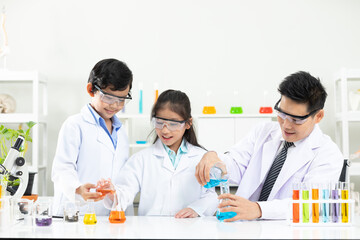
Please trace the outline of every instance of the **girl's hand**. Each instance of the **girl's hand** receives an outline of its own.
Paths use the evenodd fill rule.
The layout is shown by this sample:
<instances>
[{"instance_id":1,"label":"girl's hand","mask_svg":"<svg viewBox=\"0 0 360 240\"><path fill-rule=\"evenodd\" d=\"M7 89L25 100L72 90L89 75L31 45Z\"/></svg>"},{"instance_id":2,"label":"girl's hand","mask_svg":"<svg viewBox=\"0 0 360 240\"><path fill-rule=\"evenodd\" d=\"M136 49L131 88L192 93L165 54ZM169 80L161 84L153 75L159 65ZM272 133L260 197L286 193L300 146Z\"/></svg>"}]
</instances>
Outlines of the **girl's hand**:
<instances>
[{"instance_id":1,"label":"girl's hand","mask_svg":"<svg viewBox=\"0 0 360 240\"><path fill-rule=\"evenodd\" d=\"M177 213L176 212L175 218L194 218L199 216L193 209L189 208L185 208L181 210Z\"/></svg>"}]
</instances>

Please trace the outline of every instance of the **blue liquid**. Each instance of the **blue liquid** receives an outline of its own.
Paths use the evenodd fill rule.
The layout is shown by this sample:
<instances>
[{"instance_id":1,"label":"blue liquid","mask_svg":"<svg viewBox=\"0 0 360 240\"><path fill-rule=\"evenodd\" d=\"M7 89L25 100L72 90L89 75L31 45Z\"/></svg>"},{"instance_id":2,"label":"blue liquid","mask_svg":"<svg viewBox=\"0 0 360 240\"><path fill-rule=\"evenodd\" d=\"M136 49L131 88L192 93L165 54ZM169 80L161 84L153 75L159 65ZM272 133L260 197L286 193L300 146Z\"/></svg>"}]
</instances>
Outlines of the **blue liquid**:
<instances>
[{"instance_id":1,"label":"blue liquid","mask_svg":"<svg viewBox=\"0 0 360 240\"><path fill-rule=\"evenodd\" d=\"M323 203L322 206L323 213L322 218L323 222L325 223L330 221L330 204L328 203ZM323 189L323 194L322 198L325 200L328 200L329 198L329 190L327 189Z\"/></svg>"},{"instance_id":2,"label":"blue liquid","mask_svg":"<svg viewBox=\"0 0 360 240\"><path fill-rule=\"evenodd\" d=\"M139 100L139 114L142 114L143 112L143 92L141 89L140 91L139 95L140 93Z\"/></svg>"},{"instance_id":3,"label":"blue liquid","mask_svg":"<svg viewBox=\"0 0 360 240\"><path fill-rule=\"evenodd\" d=\"M206 188L211 188L219 185L221 181L222 182L226 182L228 180L220 180L214 179L210 179L210 181L205 185L203 186Z\"/></svg>"},{"instance_id":4,"label":"blue liquid","mask_svg":"<svg viewBox=\"0 0 360 240\"><path fill-rule=\"evenodd\" d=\"M237 215L236 212L223 212L217 211L216 216L218 220L223 221L223 220L232 218Z\"/></svg>"}]
</instances>

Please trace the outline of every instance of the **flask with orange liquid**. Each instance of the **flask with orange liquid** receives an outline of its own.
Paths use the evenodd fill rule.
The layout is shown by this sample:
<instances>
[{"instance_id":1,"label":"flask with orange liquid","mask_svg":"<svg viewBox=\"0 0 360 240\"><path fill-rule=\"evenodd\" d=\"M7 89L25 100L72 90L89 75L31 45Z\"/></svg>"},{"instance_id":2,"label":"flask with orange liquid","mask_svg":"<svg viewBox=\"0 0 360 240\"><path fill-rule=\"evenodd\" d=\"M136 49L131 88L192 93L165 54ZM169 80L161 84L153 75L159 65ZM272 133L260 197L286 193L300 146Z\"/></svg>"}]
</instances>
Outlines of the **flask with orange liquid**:
<instances>
[{"instance_id":1,"label":"flask with orange liquid","mask_svg":"<svg viewBox=\"0 0 360 240\"><path fill-rule=\"evenodd\" d=\"M93 225L97 223L97 220L95 212L94 204L94 200L90 199L88 199L87 202L87 210L84 216L83 222L87 225Z\"/></svg>"},{"instance_id":2,"label":"flask with orange liquid","mask_svg":"<svg viewBox=\"0 0 360 240\"><path fill-rule=\"evenodd\" d=\"M116 194L114 194L114 199L111 211L109 217L109 222L112 223L124 223L126 220L125 211L124 213L124 209L122 206L121 201L122 200L118 201L118 198Z\"/></svg>"}]
</instances>

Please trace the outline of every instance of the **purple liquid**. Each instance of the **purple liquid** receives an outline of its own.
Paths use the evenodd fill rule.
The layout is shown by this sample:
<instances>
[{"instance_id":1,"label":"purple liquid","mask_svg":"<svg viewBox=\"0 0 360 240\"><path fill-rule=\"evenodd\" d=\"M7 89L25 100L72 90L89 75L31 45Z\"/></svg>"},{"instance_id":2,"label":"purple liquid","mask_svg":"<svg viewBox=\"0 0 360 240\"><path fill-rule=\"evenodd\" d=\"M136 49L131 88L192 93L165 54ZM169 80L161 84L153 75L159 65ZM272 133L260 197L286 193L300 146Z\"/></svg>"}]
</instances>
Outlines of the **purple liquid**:
<instances>
[{"instance_id":1,"label":"purple liquid","mask_svg":"<svg viewBox=\"0 0 360 240\"><path fill-rule=\"evenodd\" d=\"M52 218L36 218L36 225L39 226L48 226L52 224Z\"/></svg>"},{"instance_id":2,"label":"purple liquid","mask_svg":"<svg viewBox=\"0 0 360 240\"><path fill-rule=\"evenodd\" d=\"M340 203L332 203L332 222L337 222L339 221L340 213ZM332 199L336 200L339 199L339 198L338 190L337 189L333 189L332 192Z\"/></svg>"}]
</instances>

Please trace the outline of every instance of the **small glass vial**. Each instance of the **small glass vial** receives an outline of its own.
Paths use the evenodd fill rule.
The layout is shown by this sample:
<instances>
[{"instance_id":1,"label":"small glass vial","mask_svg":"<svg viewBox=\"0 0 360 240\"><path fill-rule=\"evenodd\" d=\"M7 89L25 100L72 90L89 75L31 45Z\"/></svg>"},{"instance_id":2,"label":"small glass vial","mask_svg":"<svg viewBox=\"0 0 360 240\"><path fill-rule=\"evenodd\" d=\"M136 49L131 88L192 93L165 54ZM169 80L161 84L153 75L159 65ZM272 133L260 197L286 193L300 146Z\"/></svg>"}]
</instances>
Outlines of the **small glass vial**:
<instances>
[{"instance_id":1,"label":"small glass vial","mask_svg":"<svg viewBox=\"0 0 360 240\"><path fill-rule=\"evenodd\" d=\"M210 181L205 185L203 186L206 188L211 188L217 186L222 182L227 182L228 178L229 178L227 174L224 174L225 171L226 173L226 167L224 163L222 162L217 162L210 170Z\"/></svg>"},{"instance_id":2,"label":"small glass vial","mask_svg":"<svg viewBox=\"0 0 360 240\"><path fill-rule=\"evenodd\" d=\"M97 223L97 219L96 217L94 204L94 200L90 199L88 199L87 202L87 210L84 216L83 222L87 225L93 225Z\"/></svg>"}]
</instances>

